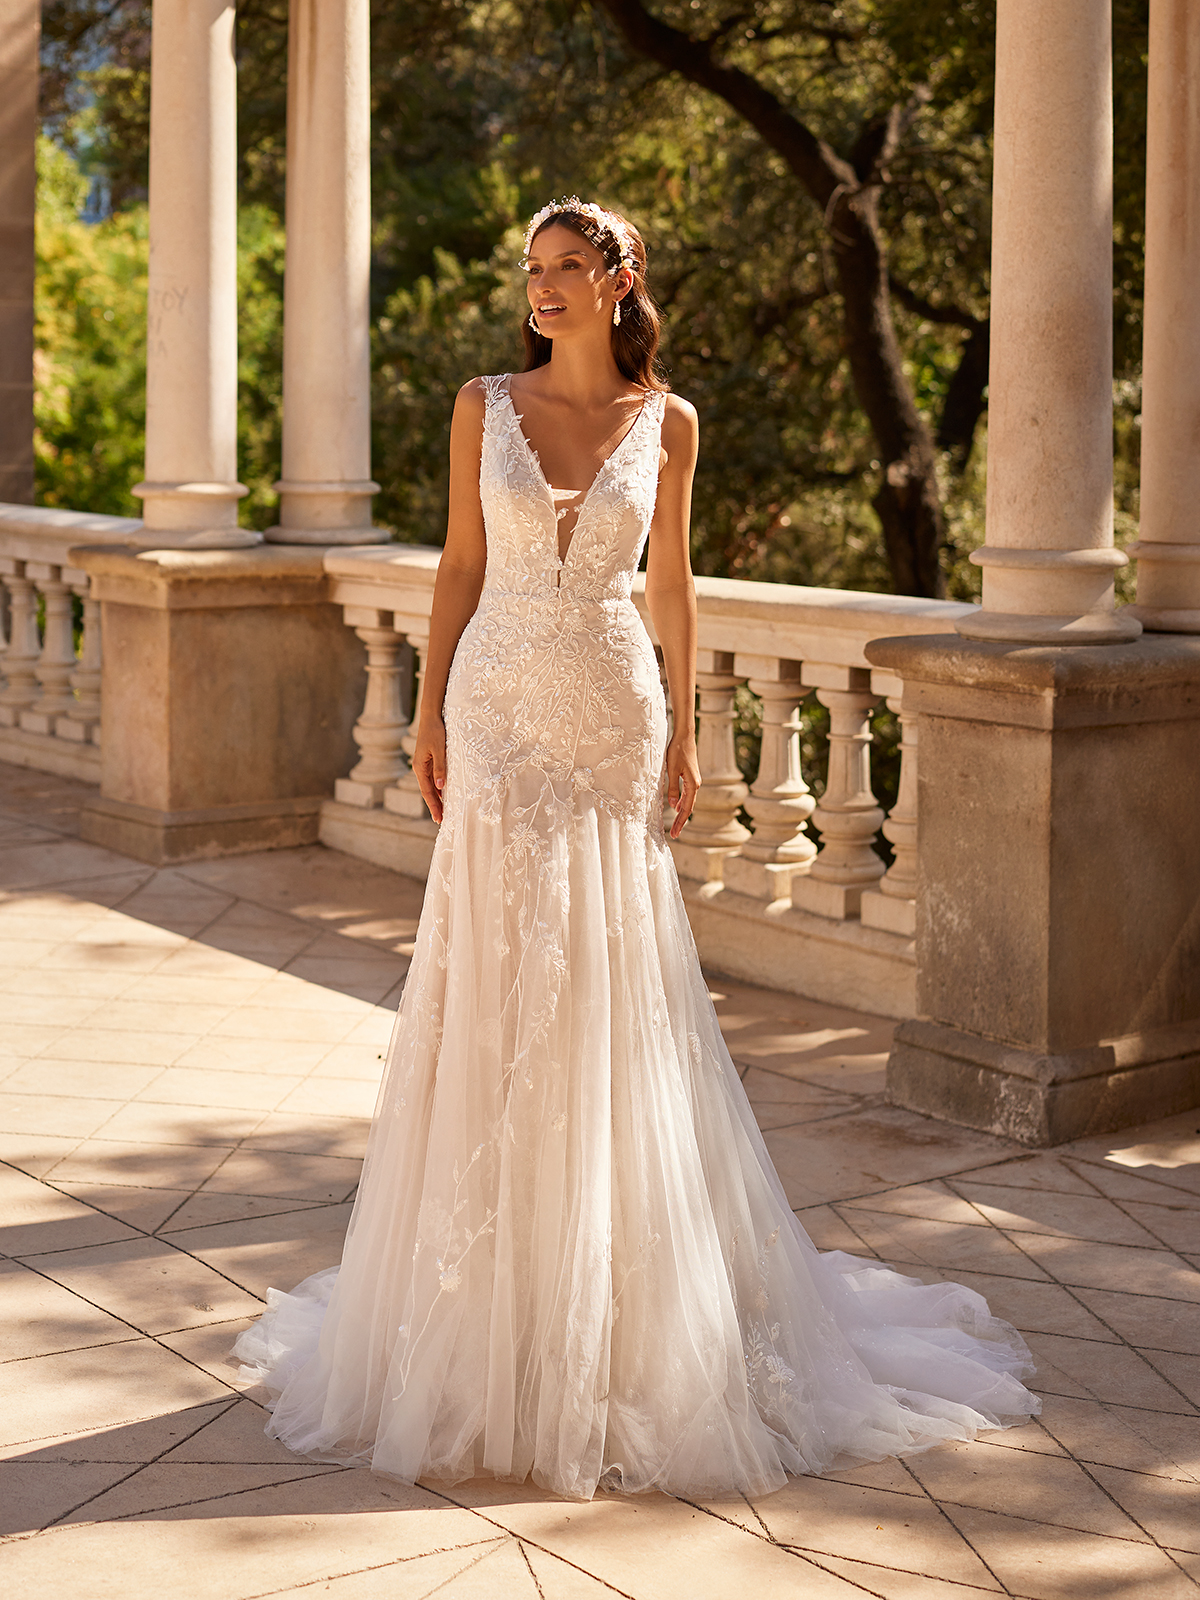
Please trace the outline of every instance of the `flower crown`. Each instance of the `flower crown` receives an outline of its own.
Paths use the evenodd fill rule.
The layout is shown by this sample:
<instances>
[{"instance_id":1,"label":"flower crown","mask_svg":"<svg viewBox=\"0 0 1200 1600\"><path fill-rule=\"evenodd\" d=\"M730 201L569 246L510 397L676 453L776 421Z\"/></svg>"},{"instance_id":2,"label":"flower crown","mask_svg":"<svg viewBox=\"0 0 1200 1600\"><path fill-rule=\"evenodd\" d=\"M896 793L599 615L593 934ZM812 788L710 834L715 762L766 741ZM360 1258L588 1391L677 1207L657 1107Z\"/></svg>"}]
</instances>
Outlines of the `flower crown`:
<instances>
[{"instance_id":1,"label":"flower crown","mask_svg":"<svg viewBox=\"0 0 1200 1600\"><path fill-rule=\"evenodd\" d=\"M534 237L542 226L552 217L563 212L574 212L582 214L611 236L620 253L620 265L635 270L636 266L632 239L627 226L621 218L593 202L584 202L575 195L559 200L552 200L533 216L527 228L524 239L523 254L528 256Z\"/></svg>"}]
</instances>

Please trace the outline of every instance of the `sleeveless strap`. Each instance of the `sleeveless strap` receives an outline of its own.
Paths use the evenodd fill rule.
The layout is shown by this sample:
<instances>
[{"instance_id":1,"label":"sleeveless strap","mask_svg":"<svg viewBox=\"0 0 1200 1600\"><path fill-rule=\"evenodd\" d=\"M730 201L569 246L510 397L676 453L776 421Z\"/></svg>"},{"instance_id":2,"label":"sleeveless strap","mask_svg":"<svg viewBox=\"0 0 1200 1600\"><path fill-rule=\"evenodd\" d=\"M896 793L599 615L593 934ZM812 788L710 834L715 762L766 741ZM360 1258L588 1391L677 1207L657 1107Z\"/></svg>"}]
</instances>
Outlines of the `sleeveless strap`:
<instances>
[{"instance_id":1,"label":"sleeveless strap","mask_svg":"<svg viewBox=\"0 0 1200 1600\"><path fill-rule=\"evenodd\" d=\"M505 397L508 374L500 375L488 375L482 376L481 381L484 387L485 399L485 405L489 410Z\"/></svg>"}]
</instances>

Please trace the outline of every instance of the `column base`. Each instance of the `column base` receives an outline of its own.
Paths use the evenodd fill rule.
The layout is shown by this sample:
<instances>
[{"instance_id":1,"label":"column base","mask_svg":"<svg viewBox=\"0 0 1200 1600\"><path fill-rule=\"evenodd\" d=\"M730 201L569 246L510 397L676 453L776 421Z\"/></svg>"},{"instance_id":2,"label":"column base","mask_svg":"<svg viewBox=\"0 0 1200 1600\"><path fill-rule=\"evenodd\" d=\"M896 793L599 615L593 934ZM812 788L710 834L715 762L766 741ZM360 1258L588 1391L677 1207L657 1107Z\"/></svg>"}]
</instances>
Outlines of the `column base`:
<instances>
[{"instance_id":1,"label":"column base","mask_svg":"<svg viewBox=\"0 0 1200 1600\"><path fill-rule=\"evenodd\" d=\"M1200 633L1200 609L1157 607L1135 604L1126 608L1127 614L1136 618L1146 632L1170 632L1195 634Z\"/></svg>"},{"instance_id":2,"label":"column base","mask_svg":"<svg viewBox=\"0 0 1200 1600\"><path fill-rule=\"evenodd\" d=\"M268 528L262 536L268 543L288 545L348 546L388 544L392 541L391 529L373 527L313 528L276 525Z\"/></svg>"},{"instance_id":3,"label":"column base","mask_svg":"<svg viewBox=\"0 0 1200 1600\"><path fill-rule=\"evenodd\" d=\"M669 841L677 874L696 883L720 886L723 882L725 868L731 857L735 857L740 846L710 846L693 844L685 838ZM673 815L673 808L667 807L664 816L664 829L669 828L669 823Z\"/></svg>"},{"instance_id":4,"label":"column base","mask_svg":"<svg viewBox=\"0 0 1200 1600\"><path fill-rule=\"evenodd\" d=\"M415 775L410 773L384 791L382 799L384 809L395 815L418 821L432 821Z\"/></svg>"},{"instance_id":5,"label":"column base","mask_svg":"<svg viewBox=\"0 0 1200 1600\"><path fill-rule=\"evenodd\" d=\"M807 860L795 862L762 862L738 853L725 861L723 871L723 880L727 888L737 893L765 902L790 901L794 881L808 872L812 855Z\"/></svg>"},{"instance_id":6,"label":"column base","mask_svg":"<svg viewBox=\"0 0 1200 1600\"><path fill-rule=\"evenodd\" d=\"M895 1105L1037 1147L1051 1146L1169 1116L1200 1104L1200 1022L1189 1022L1057 1054L1003 1044L929 1021L907 1020L899 1024L887 1068L887 1097Z\"/></svg>"},{"instance_id":7,"label":"column base","mask_svg":"<svg viewBox=\"0 0 1200 1600\"><path fill-rule=\"evenodd\" d=\"M138 548L150 550L220 550L249 548L263 543L263 536L258 530L239 528L180 529L144 528L139 537Z\"/></svg>"},{"instance_id":8,"label":"column base","mask_svg":"<svg viewBox=\"0 0 1200 1600\"><path fill-rule=\"evenodd\" d=\"M838 920L846 920L859 917L864 894L874 886L871 880L854 884L841 884L813 877L811 873L796 880L792 886L792 903L797 909ZM880 862L880 877L885 868Z\"/></svg>"},{"instance_id":9,"label":"column base","mask_svg":"<svg viewBox=\"0 0 1200 1600\"><path fill-rule=\"evenodd\" d=\"M99 796L81 811L80 836L86 841L156 866L191 860L220 857L264 849L286 848L318 842L319 812L324 797L317 796L172 811L165 811Z\"/></svg>"},{"instance_id":10,"label":"column base","mask_svg":"<svg viewBox=\"0 0 1200 1600\"><path fill-rule=\"evenodd\" d=\"M915 900L892 896L873 888L864 892L861 900L860 915L863 925L915 939L916 927L916 905Z\"/></svg>"},{"instance_id":11,"label":"column base","mask_svg":"<svg viewBox=\"0 0 1200 1600\"><path fill-rule=\"evenodd\" d=\"M377 807L382 803L387 788L395 781L391 778L373 783L365 783L348 777L336 779L334 787L334 793L336 800L343 804L369 809Z\"/></svg>"},{"instance_id":12,"label":"column base","mask_svg":"<svg viewBox=\"0 0 1200 1600\"><path fill-rule=\"evenodd\" d=\"M1128 643L1141 635L1142 625L1128 606L1112 612L1057 615L1034 615L989 611L981 607L976 614L960 618L955 625L958 635L972 639L1013 644L1048 645L1088 645Z\"/></svg>"}]
</instances>

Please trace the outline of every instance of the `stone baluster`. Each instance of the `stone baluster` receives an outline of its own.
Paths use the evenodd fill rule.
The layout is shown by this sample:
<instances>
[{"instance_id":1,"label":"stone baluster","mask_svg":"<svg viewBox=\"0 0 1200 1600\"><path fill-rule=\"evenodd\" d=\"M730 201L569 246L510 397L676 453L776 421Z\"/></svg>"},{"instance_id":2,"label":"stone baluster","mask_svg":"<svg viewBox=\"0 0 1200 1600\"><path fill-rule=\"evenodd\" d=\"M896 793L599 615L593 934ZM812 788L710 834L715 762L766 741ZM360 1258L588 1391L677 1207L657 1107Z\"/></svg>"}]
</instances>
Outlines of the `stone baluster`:
<instances>
[{"instance_id":1,"label":"stone baluster","mask_svg":"<svg viewBox=\"0 0 1200 1600\"><path fill-rule=\"evenodd\" d=\"M806 823L815 803L801 772L799 708L806 694L798 661L738 653L735 657L735 677L746 676L750 690L762 700L761 749L758 772L744 807L753 820L753 835L724 866L725 887L770 902L789 899L793 879L806 871L816 854L816 845L806 837Z\"/></svg>"},{"instance_id":2,"label":"stone baluster","mask_svg":"<svg viewBox=\"0 0 1200 1600\"><path fill-rule=\"evenodd\" d=\"M0 573L8 591L10 605L9 640L4 659L6 685L0 691L0 726L18 727L23 711L33 704L38 694L38 668L41 652L37 623L34 583L25 573L25 563L11 558L0 558Z\"/></svg>"},{"instance_id":3,"label":"stone baluster","mask_svg":"<svg viewBox=\"0 0 1200 1600\"><path fill-rule=\"evenodd\" d=\"M697 755L702 782L692 815L682 837L671 846L680 875L703 882L721 882L725 859L738 851L751 834L738 819L738 813L749 792L737 765L734 738L734 699L740 679L735 673L733 653L701 649L698 653Z\"/></svg>"},{"instance_id":4,"label":"stone baluster","mask_svg":"<svg viewBox=\"0 0 1200 1600\"><path fill-rule=\"evenodd\" d=\"M86 574L71 572L71 592L80 597L82 604L82 629L80 655L77 666L70 676L70 682L75 694L75 705L68 714L58 719L55 729L56 736L73 742L100 744L102 661L101 638L101 604L92 593L91 582Z\"/></svg>"},{"instance_id":5,"label":"stone baluster","mask_svg":"<svg viewBox=\"0 0 1200 1600\"><path fill-rule=\"evenodd\" d=\"M881 830L894 849L894 861L875 887L867 889L863 894L860 913L863 924L912 938L915 934L917 879L917 719L903 710L903 683L891 674L875 671L871 678L873 691L885 696L887 706L899 719L901 736L900 753L900 776L896 801Z\"/></svg>"},{"instance_id":6,"label":"stone baluster","mask_svg":"<svg viewBox=\"0 0 1200 1600\"><path fill-rule=\"evenodd\" d=\"M42 645L37 670L40 692L32 704L21 712L20 725L25 731L53 735L58 719L74 710L75 702L70 680L76 666L70 587L63 581L61 567L42 563L26 562L26 576L33 580L44 601L44 621Z\"/></svg>"},{"instance_id":7,"label":"stone baluster","mask_svg":"<svg viewBox=\"0 0 1200 1600\"><path fill-rule=\"evenodd\" d=\"M403 771L395 781L384 793L383 805L389 812L415 820L429 819L429 813L421 793L416 775L411 766L414 757L429 638L428 623L423 629L413 626L406 618L406 638L413 651L415 674L415 684L411 719L402 742L402 748L405 759Z\"/></svg>"},{"instance_id":8,"label":"stone baluster","mask_svg":"<svg viewBox=\"0 0 1200 1600\"><path fill-rule=\"evenodd\" d=\"M390 613L368 608L346 605L343 618L367 647L367 684L363 710L352 733L361 755L348 777L335 781L335 797L339 802L363 808L380 806L385 790L402 774L405 764L401 746L407 725L402 713L400 656L404 640L392 627Z\"/></svg>"},{"instance_id":9,"label":"stone baluster","mask_svg":"<svg viewBox=\"0 0 1200 1600\"><path fill-rule=\"evenodd\" d=\"M870 779L870 714L879 697L871 690L869 669L804 663L802 682L817 689L817 699L831 711L827 790L812 816L822 835L822 845L807 874L794 879L791 900L800 909L837 919L857 918L863 893L883 876L886 866L871 846L885 815L873 795Z\"/></svg>"}]
</instances>

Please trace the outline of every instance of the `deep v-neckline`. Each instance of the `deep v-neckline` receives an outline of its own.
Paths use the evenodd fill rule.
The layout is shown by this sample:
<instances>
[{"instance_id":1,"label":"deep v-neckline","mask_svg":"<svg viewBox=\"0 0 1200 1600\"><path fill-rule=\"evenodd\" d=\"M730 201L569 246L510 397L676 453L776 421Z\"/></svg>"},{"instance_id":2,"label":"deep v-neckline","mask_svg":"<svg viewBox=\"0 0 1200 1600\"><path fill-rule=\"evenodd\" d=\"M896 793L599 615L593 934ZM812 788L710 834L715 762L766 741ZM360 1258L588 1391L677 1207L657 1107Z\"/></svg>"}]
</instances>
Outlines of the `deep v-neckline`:
<instances>
[{"instance_id":1,"label":"deep v-neckline","mask_svg":"<svg viewBox=\"0 0 1200 1600\"><path fill-rule=\"evenodd\" d=\"M559 574L564 570L574 548L584 513L597 484L610 465L622 451L642 420L650 398L650 392L646 390L638 412L617 444L601 464L579 502L566 552L560 555L558 550L557 517L552 487L549 483L537 452L527 437L521 424L521 414L517 413L511 390L511 373L505 376L504 394L509 406L511 421L522 442L527 456L535 470L555 520L554 525L554 548Z\"/></svg>"}]
</instances>

